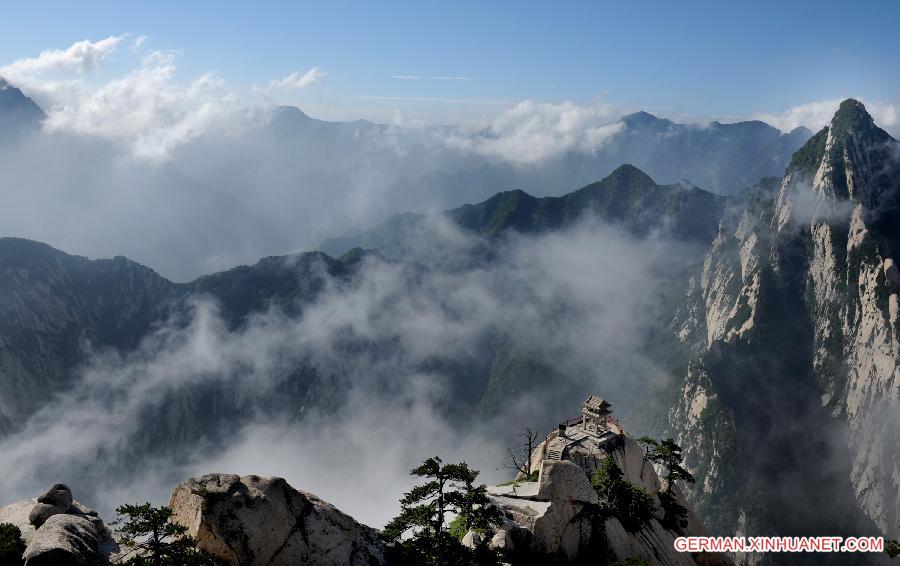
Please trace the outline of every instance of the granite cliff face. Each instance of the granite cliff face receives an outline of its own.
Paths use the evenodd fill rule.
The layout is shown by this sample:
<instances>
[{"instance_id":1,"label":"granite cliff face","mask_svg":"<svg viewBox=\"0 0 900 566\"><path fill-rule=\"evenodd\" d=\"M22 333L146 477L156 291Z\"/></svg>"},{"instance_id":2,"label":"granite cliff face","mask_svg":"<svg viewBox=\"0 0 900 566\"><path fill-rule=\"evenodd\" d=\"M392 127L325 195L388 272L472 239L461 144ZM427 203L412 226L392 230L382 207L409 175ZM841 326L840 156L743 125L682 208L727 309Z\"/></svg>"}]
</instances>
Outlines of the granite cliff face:
<instances>
[{"instance_id":1,"label":"granite cliff face","mask_svg":"<svg viewBox=\"0 0 900 566\"><path fill-rule=\"evenodd\" d=\"M724 220L673 324L677 336L694 353L671 397L666 426L687 449L688 463L702 480L690 495L712 530L719 532L805 532L878 530L890 534L900 518L900 445L894 431L898 429L899 276L894 258L900 249L897 225L900 196L900 145L874 123L861 103L851 99L842 103L832 122L796 153L775 195L760 194L746 200L738 213ZM814 497L815 493L829 493L827 500Z\"/></svg>"},{"instance_id":2,"label":"granite cliff face","mask_svg":"<svg viewBox=\"0 0 900 566\"><path fill-rule=\"evenodd\" d=\"M295 490L284 479L224 474L211 474L181 482L172 495L168 505L173 511L172 521L187 527L187 535L196 539L198 548L227 563L251 566L303 564L325 566L335 565L372 566L385 563L385 549L377 531L357 522L328 503L309 493Z\"/></svg>"},{"instance_id":3,"label":"granite cliff face","mask_svg":"<svg viewBox=\"0 0 900 566\"><path fill-rule=\"evenodd\" d=\"M83 366L96 355L128 356L139 350L143 341L161 326L176 328L189 324L196 300L214 301L224 324L231 330L243 327L250 315L274 309L292 317L318 298L327 286L351 285L359 266L367 255L360 250L337 260L318 252L262 259L255 266L244 266L181 284L171 282L150 269L122 257L97 260L71 255L37 242L16 238L0 238L0 365L0 438L21 430L31 416L59 395L71 391L82 376ZM238 421L251 409L249 394L193 385L168 399L152 413L137 416L152 423L132 445L134 453L151 452L163 446L184 446L205 435L211 424ZM273 411L295 411L316 380L309 368L299 363L289 383L265 398L251 399Z\"/></svg>"}]
</instances>

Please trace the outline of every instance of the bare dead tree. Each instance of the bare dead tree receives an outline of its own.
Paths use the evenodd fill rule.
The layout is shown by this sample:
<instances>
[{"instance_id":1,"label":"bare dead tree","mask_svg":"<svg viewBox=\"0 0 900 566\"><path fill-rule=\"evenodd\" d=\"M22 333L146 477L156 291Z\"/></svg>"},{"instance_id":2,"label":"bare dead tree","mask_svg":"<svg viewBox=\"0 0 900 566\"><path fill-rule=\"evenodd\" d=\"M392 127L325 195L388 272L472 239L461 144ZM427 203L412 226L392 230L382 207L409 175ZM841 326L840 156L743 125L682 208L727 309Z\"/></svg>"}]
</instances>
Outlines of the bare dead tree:
<instances>
[{"instance_id":1,"label":"bare dead tree","mask_svg":"<svg viewBox=\"0 0 900 566\"><path fill-rule=\"evenodd\" d=\"M527 477L531 475L531 463L534 452L538 444L537 440L538 436L537 431L531 426L525 428L519 436L522 439L520 447L520 453L518 457L512 448L507 448L507 457L504 468L513 469Z\"/></svg>"}]
</instances>

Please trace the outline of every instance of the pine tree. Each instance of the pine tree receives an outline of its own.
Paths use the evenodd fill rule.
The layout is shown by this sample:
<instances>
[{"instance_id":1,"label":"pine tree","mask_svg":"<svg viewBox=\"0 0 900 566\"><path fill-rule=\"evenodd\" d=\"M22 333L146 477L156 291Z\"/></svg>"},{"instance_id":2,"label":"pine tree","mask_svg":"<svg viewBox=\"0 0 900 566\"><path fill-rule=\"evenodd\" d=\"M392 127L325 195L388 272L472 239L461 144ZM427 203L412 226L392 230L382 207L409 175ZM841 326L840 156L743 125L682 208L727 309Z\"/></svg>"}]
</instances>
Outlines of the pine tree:
<instances>
[{"instance_id":1,"label":"pine tree","mask_svg":"<svg viewBox=\"0 0 900 566\"><path fill-rule=\"evenodd\" d=\"M665 470L666 484L665 490L657 494L664 512L663 525L674 530L684 529L687 525L687 509L679 503L676 496L672 491L676 481L695 482L695 478L683 466L682 448L672 439L668 438L660 442L644 435L638 441L645 446L647 459L659 465Z\"/></svg>"},{"instance_id":2,"label":"pine tree","mask_svg":"<svg viewBox=\"0 0 900 566\"><path fill-rule=\"evenodd\" d=\"M445 565L454 564L467 565L475 562L476 554L464 547L445 528L447 514L457 514L468 528L488 528L499 521L499 512L490 505L485 485L474 485L479 472L468 467L466 463L446 464L438 457L431 457L409 473L414 476L427 479L423 484L415 486L400 500L402 512L384 528L383 536L394 544L396 562L402 564ZM404 540L406 534L412 535Z\"/></svg>"},{"instance_id":3,"label":"pine tree","mask_svg":"<svg viewBox=\"0 0 900 566\"><path fill-rule=\"evenodd\" d=\"M674 482L679 481L694 483L696 479L682 466L683 462L682 448L675 443L673 439L668 438L660 442L646 436L639 438L639 442L645 446L647 459L662 466L666 473L666 493L671 494Z\"/></svg>"},{"instance_id":4,"label":"pine tree","mask_svg":"<svg viewBox=\"0 0 900 566\"><path fill-rule=\"evenodd\" d=\"M0 566L19 566L24 564L23 555L26 549L26 546L21 537L21 531L17 526L11 523L0 523Z\"/></svg>"},{"instance_id":5,"label":"pine tree","mask_svg":"<svg viewBox=\"0 0 900 566\"><path fill-rule=\"evenodd\" d=\"M130 548L122 563L131 566L212 566L220 563L217 560L196 548L196 541L185 534L187 528L171 521L172 511L169 507L153 507L149 502L141 505L122 505L116 510L118 517L113 523L117 528L122 546Z\"/></svg>"}]
</instances>

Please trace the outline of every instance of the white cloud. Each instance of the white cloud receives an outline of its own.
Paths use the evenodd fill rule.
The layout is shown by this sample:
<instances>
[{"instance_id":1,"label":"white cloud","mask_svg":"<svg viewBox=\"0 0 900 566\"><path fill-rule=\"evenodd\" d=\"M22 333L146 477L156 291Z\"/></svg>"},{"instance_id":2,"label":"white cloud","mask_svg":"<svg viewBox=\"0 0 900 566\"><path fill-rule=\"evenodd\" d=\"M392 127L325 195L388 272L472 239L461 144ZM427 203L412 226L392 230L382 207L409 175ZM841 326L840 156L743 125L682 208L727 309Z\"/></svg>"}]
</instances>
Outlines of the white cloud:
<instances>
[{"instance_id":1,"label":"white cloud","mask_svg":"<svg viewBox=\"0 0 900 566\"><path fill-rule=\"evenodd\" d=\"M135 68L125 74L98 85L87 77L127 36L120 35L93 42L86 39L64 49L46 50L36 57L19 60L0 68L0 72L38 102L48 114L44 127L50 131L62 131L103 138L128 149L137 157L156 160L166 158L173 147L190 140L214 128L233 128L241 122L240 115L246 113L236 94L227 89L223 81L209 72L184 82L176 79L176 51L155 51L140 57L141 46L146 42L145 36L137 37L128 53L130 58L138 58Z\"/></svg>"},{"instance_id":2,"label":"white cloud","mask_svg":"<svg viewBox=\"0 0 900 566\"><path fill-rule=\"evenodd\" d=\"M86 39L73 44L65 50L56 49L46 50L36 57L22 59L0 68L0 73L11 80L18 81L25 77L43 74L48 72L67 71L87 72L92 70L104 59L113 52L125 36L111 36L93 43Z\"/></svg>"},{"instance_id":3,"label":"white cloud","mask_svg":"<svg viewBox=\"0 0 900 566\"><path fill-rule=\"evenodd\" d=\"M144 57L138 68L95 89L84 86L50 108L45 126L48 130L69 131L84 135L98 136L128 145L136 156L149 159L164 159L173 147L192 139L214 127L226 127L240 112L236 96L225 89L224 82L208 72L183 85L175 80L175 53L155 51Z\"/></svg>"},{"instance_id":4,"label":"white cloud","mask_svg":"<svg viewBox=\"0 0 900 566\"><path fill-rule=\"evenodd\" d=\"M420 78L419 76L411 75L392 75L391 77L392 79L403 80L419 80Z\"/></svg>"},{"instance_id":5,"label":"white cloud","mask_svg":"<svg viewBox=\"0 0 900 566\"><path fill-rule=\"evenodd\" d=\"M783 131L788 132L800 126L805 126L811 130L816 131L829 124L839 105L847 97L843 97L807 103L795 106L781 112L758 112L751 117L768 123ZM859 98L865 105L877 124L883 128L890 128L898 124L898 110L897 105L883 102L869 101Z\"/></svg>"},{"instance_id":6,"label":"white cloud","mask_svg":"<svg viewBox=\"0 0 900 566\"><path fill-rule=\"evenodd\" d=\"M137 36L133 42L132 49L135 53L142 47L149 37L145 35Z\"/></svg>"},{"instance_id":7,"label":"white cloud","mask_svg":"<svg viewBox=\"0 0 900 566\"><path fill-rule=\"evenodd\" d=\"M282 78L271 80L267 86L267 90L284 89L302 89L319 82L323 81L327 76L327 72L319 67L313 67L302 74L298 72L294 72Z\"/></svg>"},{"instance_id":8,"label":"white cloud","mask_svg":"<svg viewBox=\"0 0 900 566\"><path fill-rule=\"evenodd\" d=\"M487 129L473 136L453 136L448 140L451 145L519 163L534 163L573 150L595 152L624 127L618 120L622 113L618 107L598 102L582 105L567 101L557 103L528 100L520 103L500 113L491 123Z\"/></svg>"}]
</instances>

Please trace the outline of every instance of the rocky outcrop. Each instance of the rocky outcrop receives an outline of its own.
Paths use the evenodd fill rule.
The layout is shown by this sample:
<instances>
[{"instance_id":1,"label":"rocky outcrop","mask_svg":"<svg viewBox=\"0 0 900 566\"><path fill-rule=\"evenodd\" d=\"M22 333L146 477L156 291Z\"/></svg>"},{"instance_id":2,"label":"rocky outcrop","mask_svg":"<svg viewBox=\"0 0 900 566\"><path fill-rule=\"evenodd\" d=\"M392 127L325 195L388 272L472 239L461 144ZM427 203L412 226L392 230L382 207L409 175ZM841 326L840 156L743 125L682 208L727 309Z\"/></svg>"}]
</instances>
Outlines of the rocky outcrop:
<instances>
[{"instance_id":1,"label":"rocky outcrop","mask_svg":"<svg viewBox=\"0 0 900 566\"><path fill-rule=\"evenodd\" d=\"M48 518L32 537L24 554L27 566L86 566L100 563L100 535L94 523L84 516L65 514L57 514Z\"/></svg>"},{"instance_id":2,"label":"rocky outcrop","mask_svg":"<svg viewBox=\"0 0 900 566\"><path fill-rule=\"evenodd\" d=\"M187 534L196 539L200 549L230 564L246 566L267 565L359 566L381 564L385 562L385 549L376 531L357 522L331 505L312 494L296 490L281 478L219 474L210 474L182 482L172 494L169 504L173 512L172 520L188 528Z\"/></svg>"},{"instance_id":3,"label":"rocky outcrop","mask_svg":"<svg viewBox=\"0 0 900 566\"><path fill-rule=\"evenodd\" d=\"M51 489L41 496L37 498L37 502L34 506L29 514L29 522L37 528L39 528L53 515L68 513L72 509L74 501L71 492L67 486L63 484L55 484Z\"/></svg>"},{"instance_id":4,"label":"rocky outcrop","mask_svg":"<svg viewBox=\"0 0 900 566\"><path fill-rule=\"evenodd\" d=\"M658 495L663 486L653 467L645 458L641 447L616 426L617 433L611 439L608 434L602 435L599 442L577 430L569 429L566 437L573 441L560 453L548 459L547 442L553 443L554 451L561 445L557 439L559 434L555 430L537 449L531 466L539 470L538 481L488 487L492 503L502 510L504 521L493 533L489 546L514 562L525 554L531 561L536 556L546 556L575 562L588 556L597 559L604 556L610 563L627 559L640 560L649 565L666 565L725 564L724 556L707 554L695 556L674 552L674 541L677 536L707 534L703 524L677 489L673 491L679 503L688 509L688 525L681 530L667 529L661 521L663 514ZM626 480L653 496L658 513L636 532L628 532L615 517L605 517L599 513L597 493L590 482L589 476L604 459L612 458Z\"/></svg>"},{"instance_id":5,"label":"rocky outcrop","mask_svg":"<svg viewBox=\"0 0 900 566\"><path fill-rule=\"evenodd\" d=\"M42 496L0 507L0 523L12 523L20 529L22 537L27 546L24 556L27 566L84 566L102 563L120 550L112 534L95 511L74 500L70 490L63 484L56 484Z\"/></svg>"}]
</instances>

